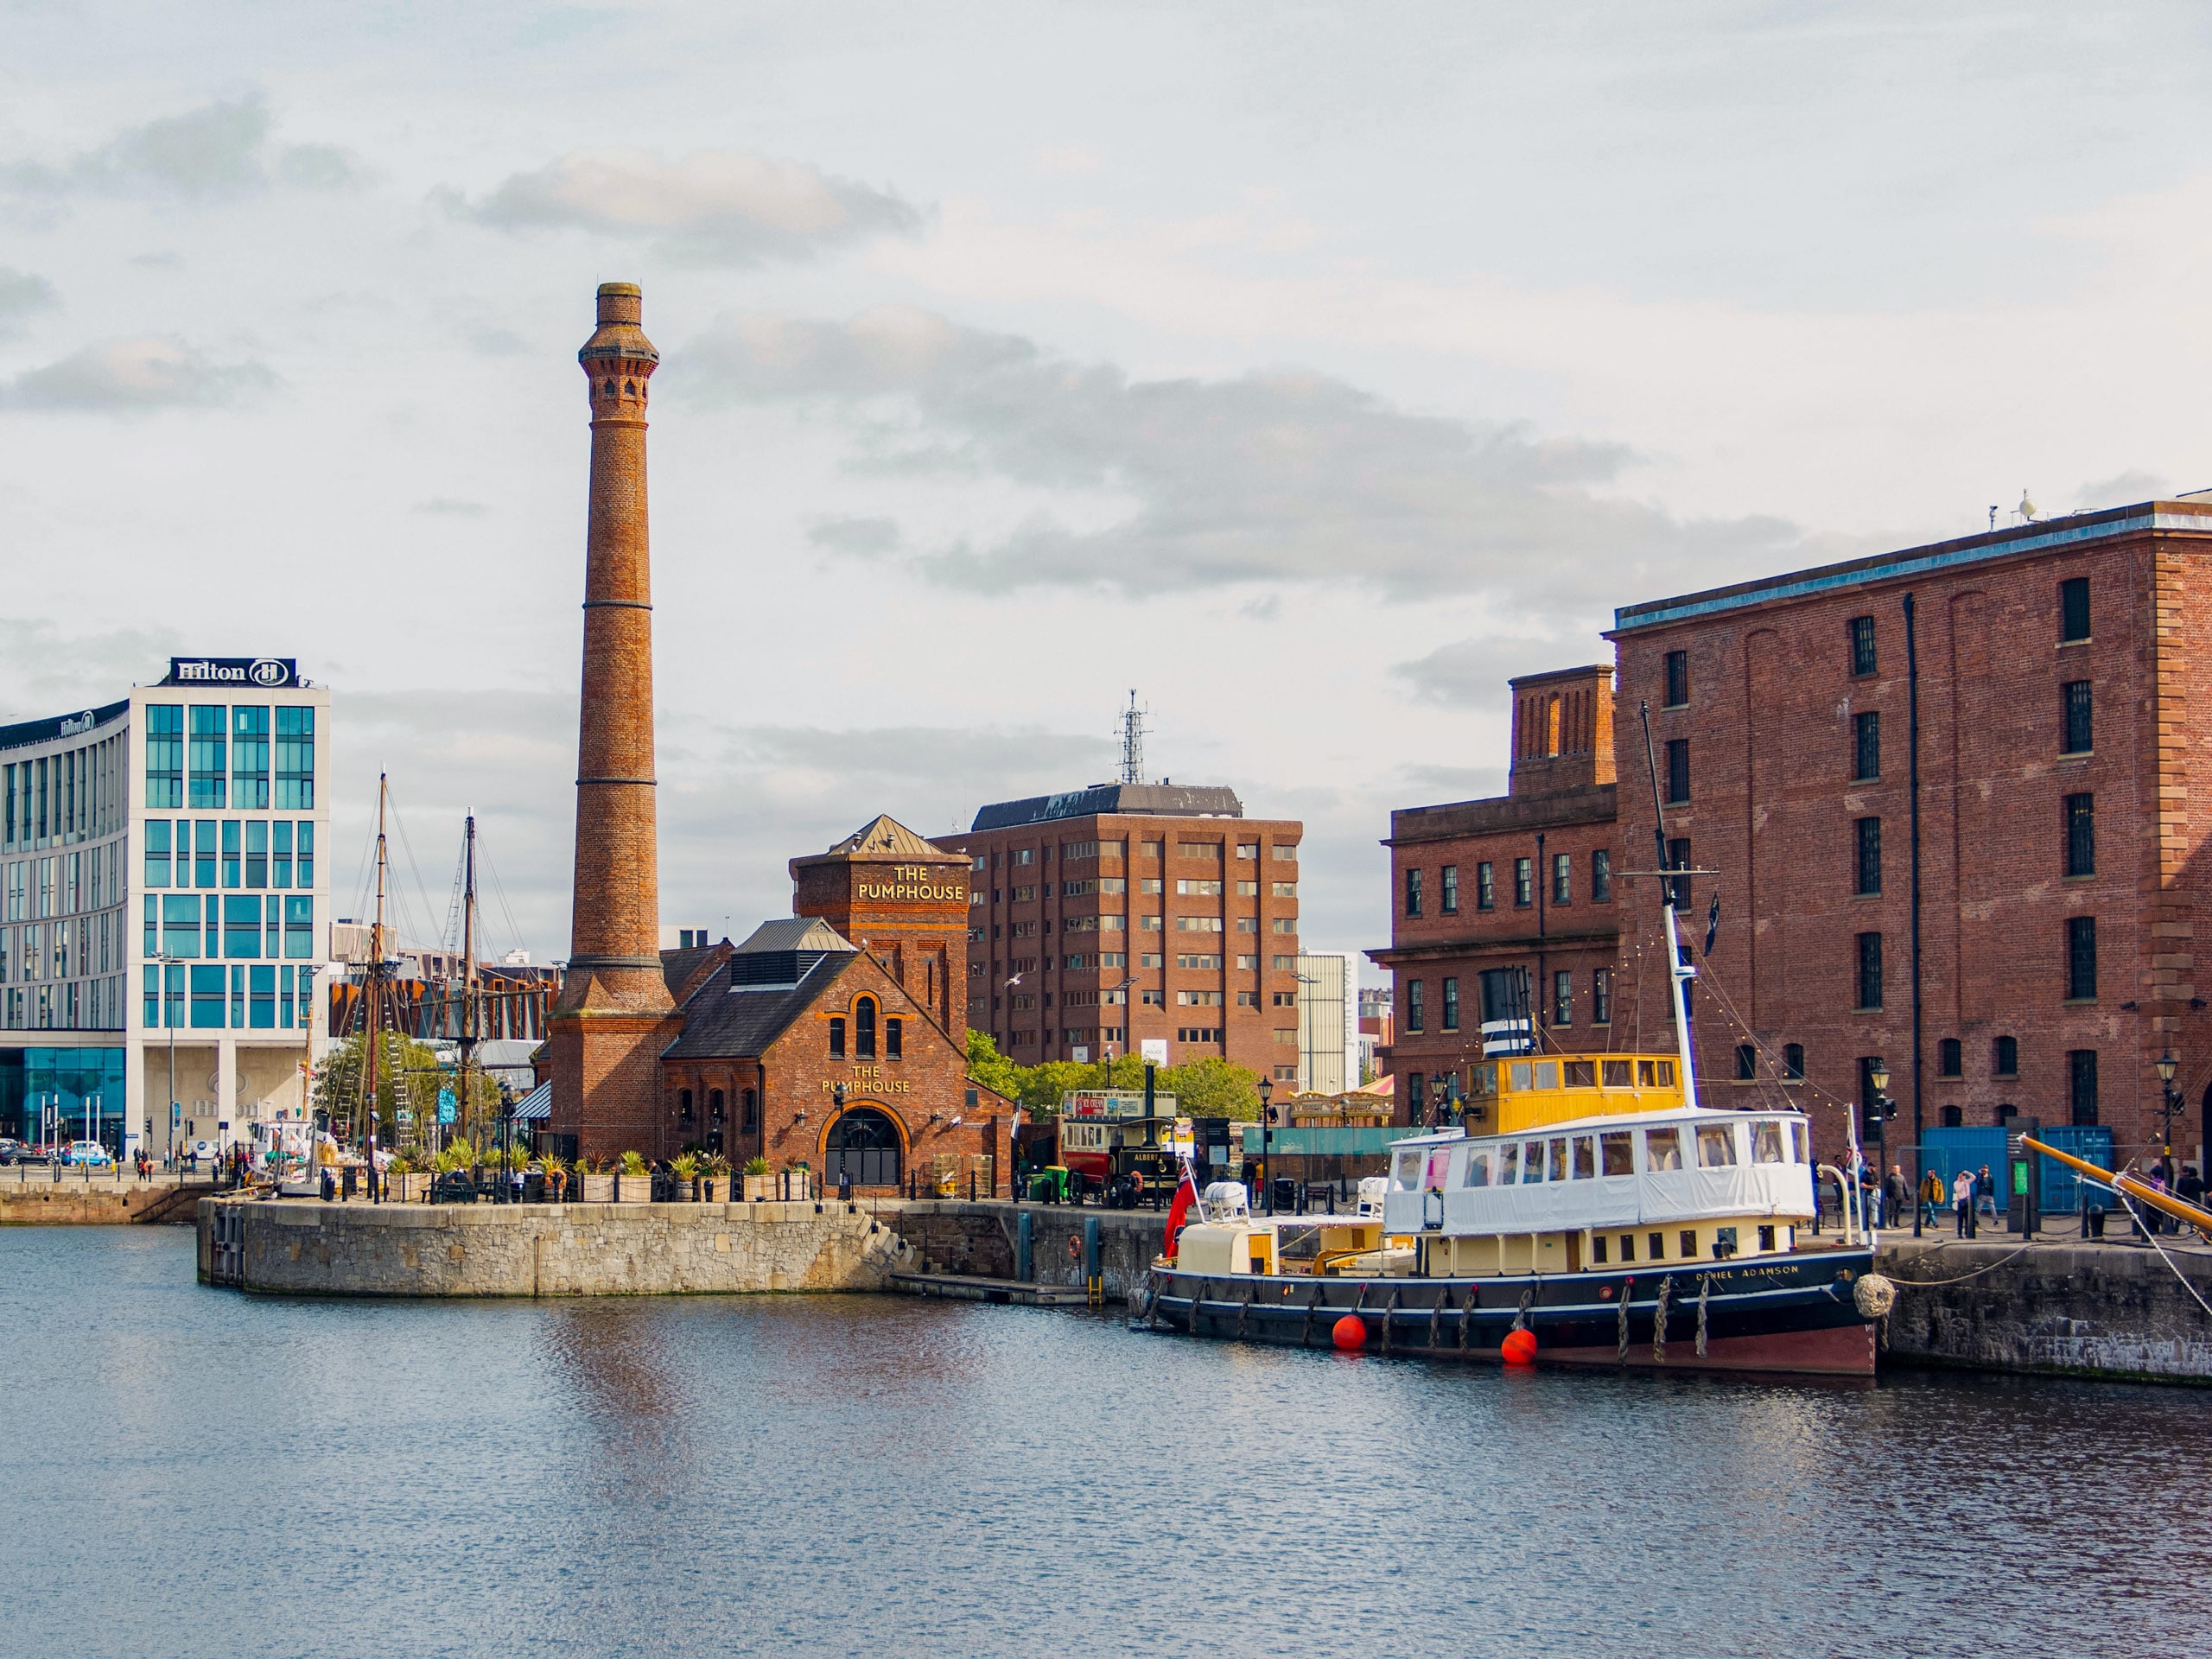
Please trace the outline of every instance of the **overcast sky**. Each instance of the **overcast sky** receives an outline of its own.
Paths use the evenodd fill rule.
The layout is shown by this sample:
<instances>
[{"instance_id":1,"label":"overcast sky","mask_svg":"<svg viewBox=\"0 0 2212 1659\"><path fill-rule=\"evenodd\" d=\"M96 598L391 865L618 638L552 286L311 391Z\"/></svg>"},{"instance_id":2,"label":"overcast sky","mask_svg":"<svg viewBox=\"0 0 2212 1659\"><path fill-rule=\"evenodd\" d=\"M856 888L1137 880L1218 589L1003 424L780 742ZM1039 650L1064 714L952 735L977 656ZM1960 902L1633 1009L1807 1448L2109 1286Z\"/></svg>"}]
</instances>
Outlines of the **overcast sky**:
<instances>
[{"instance_id":1,"label":"overcast sky","mask_svg":"<svg viewBox=\"0 0 2212 1659\"><path fill-rule=\"evenodd\" d=\"M1165 5L143 5L0 2L0 719L60 713L158 677L170 652L290 655L334 690L339 890L353 881L379 767L391 772L413 856L410 938L442 929L462 811L476 809L497 880L493 942L565 956L588 414L576 361L599 281L638 281L661 357L651 432L664 923L742 932L790 906L785 865L887 810L926 835L965 826L978 804L1108 779L1128 690L1152 709L1151 773L1236 787L1250 813L1305 819L1304 940L1318 950L1385 943L1388 811L1503 789L1505 676L1601 658L1611 607L1756 573L1974 531L2028 490L2048 512L2210 485L2212 111L2202 7Z\"/></svg>"}]
</instances>

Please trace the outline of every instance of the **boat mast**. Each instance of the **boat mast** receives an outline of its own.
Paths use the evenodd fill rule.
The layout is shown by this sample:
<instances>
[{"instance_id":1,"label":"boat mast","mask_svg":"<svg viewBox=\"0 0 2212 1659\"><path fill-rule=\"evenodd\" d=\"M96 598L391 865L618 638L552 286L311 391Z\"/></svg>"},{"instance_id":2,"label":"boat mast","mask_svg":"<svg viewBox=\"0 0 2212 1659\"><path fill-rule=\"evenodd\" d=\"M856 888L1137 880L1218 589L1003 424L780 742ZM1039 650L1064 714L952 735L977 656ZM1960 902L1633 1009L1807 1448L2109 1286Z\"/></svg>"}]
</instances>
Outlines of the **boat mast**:
<instances>
[{"instance_id":1,"label":"boat mast","mask_svg":"<svg viewBox=\"0 0 2212 1659\"><path fill-rule=\"evenodd\" d=\"M386 830L387 774L379 772L378 818L375 860L375 907L372 926L369 976L365 988L367 1034L364 1063L361 1116L369 1126L375 1124L380 1041L385 1010L385 937L387 850ZM353 1137L357 1147L362 1143L364 1124L356 1122Z\"/></svg>"},{"instance_id":2,"label":"boat mast","mask_svg":"<svg viewBox=\"0 0 2212 1659\"><path fill-rule=\"evenodd\" d=\"M1685 1104L1692 1109L1698 1106L1687 999L1687 983L1696 976L1696 968L1687 962L1678 938L1675 877L1669 875L1669 856L1647 702L1640 699L1639 709L1655 810L1655 836L1663 900L1664 932L1673 1015L1677 1034L1679 1064Z\"/></svg>"},{"instance_id":3,"label":"boat mast","mask_svg":"<svg viewBox=\"0 0 2212 1659\"><path fill-rule=\"evenodd\" d=\"M476 825L473 811L466 817L463 901L461 938L462 967L462 1010L459 1034L461 1061L459 1116L467 1133L474 1130L474 1097L469 1086L474 1050L480 1036L479 986L475 932L477 895L475 864Z\"/></svg>"}]
</instances>

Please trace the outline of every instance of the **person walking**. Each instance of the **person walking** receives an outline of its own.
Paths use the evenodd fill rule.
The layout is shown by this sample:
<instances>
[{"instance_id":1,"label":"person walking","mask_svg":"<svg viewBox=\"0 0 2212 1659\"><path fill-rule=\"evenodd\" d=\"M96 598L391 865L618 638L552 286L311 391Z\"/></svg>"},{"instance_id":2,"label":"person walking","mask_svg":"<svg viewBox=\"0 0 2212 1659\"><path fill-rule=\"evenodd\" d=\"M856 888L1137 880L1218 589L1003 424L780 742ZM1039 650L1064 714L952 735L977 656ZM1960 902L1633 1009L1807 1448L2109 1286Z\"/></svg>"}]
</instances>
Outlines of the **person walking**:
<instances>
[{"instance_id":1,"label":"person walking","mask_svg":"<svg viewBox=\"0 0 2212 1659\"><path fill-rule=\"evenodd\" d=\"M1983 1165L1976 1174L1975 1187L1977 1213L1987 1215L1993 1228L1996 1224L1996 1185L1990 1166Z\"/></svg>"},{"instance_id":2,"label":"person walking","mask_svg":"<svg viewBox=\"0 0 2212 1659\"><path fill-rule=\"evenodd\" d=\"M1956 1173L1951 1189L1952 1202L1955 1211L1958 1238L1971 1237L1974 1223L1973 1204L1974 1190L1974 1177L1969 1171L1961 1170Z\"/></svg>"},{"instance_id":3,"label":"person walking","mask_svg":"<svg viewBox=\"0 0 2212 1659\"><path fill-rule=\"evenodd\" d=\"M1885 1225L1899 1225L1897 1219L1905 1213L1907 1191L1900 1166L1893 1164L1883 1188L1883 1214Z\"/></svg>"},{"instance_id":4,"label":"person walking","mask_svg":"<svg viewBox=\"0 0 2212 1659\"><path fill-rule=\"evenodd\" d=\"M1946 1185L1939 1172L1931 1166L1925 1173L1918 1191L1918 1200L1921 1206L1923 1224L1931 1229L1937 1222L1941 1210L1948 1200Z\"/></svg>"}]
</instances>

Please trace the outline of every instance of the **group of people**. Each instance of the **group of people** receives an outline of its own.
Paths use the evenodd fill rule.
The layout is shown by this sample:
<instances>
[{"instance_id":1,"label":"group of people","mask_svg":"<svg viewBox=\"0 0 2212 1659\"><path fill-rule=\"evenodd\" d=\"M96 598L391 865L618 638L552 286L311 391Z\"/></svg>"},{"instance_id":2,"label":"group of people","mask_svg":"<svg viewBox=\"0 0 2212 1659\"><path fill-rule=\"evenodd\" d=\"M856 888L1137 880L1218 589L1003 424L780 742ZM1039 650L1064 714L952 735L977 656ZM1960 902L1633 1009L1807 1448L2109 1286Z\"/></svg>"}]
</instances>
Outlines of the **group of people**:
<instances>
[{"instance_id":1,"label":"group of people","mask_svg":"<svg viewBox=\"0 0 2212 1659\"><path fill-rule=\"evenodd\" d=\"M1997 1184L1990 1166L1959 1170L1948 1183L1934 1166L1926 1171L1916 1189L1909 1185L1900 1164L1892 1164L1886 1176L1877 1179L1874 1166L1862 1155L1857 1158L1848 1175L1858 1189L1862 1211L1870 1227L1901 1226L1916 1205L1921 1225L1935 1226L1946 1207L1954 1211L1959 1237L1976 1237L1981 1218L1987 1217L1993 1224L1997 1217Z\"/></svg>"}]
</instances>

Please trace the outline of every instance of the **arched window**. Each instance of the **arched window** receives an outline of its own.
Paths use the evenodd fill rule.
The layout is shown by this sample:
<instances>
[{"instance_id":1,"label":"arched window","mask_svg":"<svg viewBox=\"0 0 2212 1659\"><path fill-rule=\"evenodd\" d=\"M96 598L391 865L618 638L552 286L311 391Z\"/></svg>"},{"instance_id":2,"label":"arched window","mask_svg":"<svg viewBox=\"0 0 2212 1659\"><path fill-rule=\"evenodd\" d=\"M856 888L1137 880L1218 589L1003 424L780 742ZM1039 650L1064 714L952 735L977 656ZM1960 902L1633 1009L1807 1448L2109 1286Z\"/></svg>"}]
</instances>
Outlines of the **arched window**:
<instances>
[{"instance_id":1,"label":"arched window","mask_svg":"<svg viewBox=\"0 0 2212 1659\"><path fill-rule=\"evenodd\" d=\"M1546 755L1555 756L1560 753L1560 705L1559 697L1555 694L1548 700L1545 718Z\"/></svg>"},{"instance_id":2,"label":"arched window","mask_svg":"<svg viewBox=\"0 0 2212 1659\"><path fill-rule=\"evenodd\" d=\"M747 1132L756 1131L759 1126L757 1091L752 1088L747 1088L741 1093L742 1116L741 1128Z\"/></svg>"},{"instance_id":3,"label":"arched window","mask_svg":"<svg viewBox=\"0 0 2212 1659\"><path fill-rule=\"evenodd\" d=\"M717 1089L709 1091L709 1101L710 1121L718 1124L723 1122L725 1115L725 1098L723 1090Z\"/></svg>"},{"instance_id":4,"label":"arched window","mask_svg":"<svg viewBox=\"0 0 2212 1659\"><path fill-rule=\"evenodd\" d=\"M687 1123L694 1119L693 1090L685 1089L679 1091L679 1120Z\"/></svg>"},{"instance_id":5,"label":"arched window","mask_svg":"<svg viewBox=\"0 0 2212 1659\"><path fill-rule=\"evenodd\" d=\"M871 1060L876 1058L876 1003L873 998L856 997L853 1005L855 1039L855 1058L861 1060Z\"/></svg>"},{"instance_id":6,"label":"arched window","mask_svg":"<svg viewBox=\"0 0 2212 1659\"><path fill-rule=\"evenodd\" d=\"M834 1187L842 1175L849 1175L855 1185L896 1187L900 1177L899 1142L896 1126L885 1113L868 1107L855 1107L841 1116L830 1129L826 1151L826 1179Z\"/></svg>"},{"instance_id":7,"label":"arched window","mask_svg":"<svg viewBox=\"0 0 2212 1659\"><path fill-rule=\"evenodd\" d=\"M896 1060L903 1058L903 1020L898 1016L887 1017L885 1023L885 1051L887 1058Z\"/></svg>"}]
</instances>

